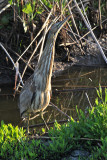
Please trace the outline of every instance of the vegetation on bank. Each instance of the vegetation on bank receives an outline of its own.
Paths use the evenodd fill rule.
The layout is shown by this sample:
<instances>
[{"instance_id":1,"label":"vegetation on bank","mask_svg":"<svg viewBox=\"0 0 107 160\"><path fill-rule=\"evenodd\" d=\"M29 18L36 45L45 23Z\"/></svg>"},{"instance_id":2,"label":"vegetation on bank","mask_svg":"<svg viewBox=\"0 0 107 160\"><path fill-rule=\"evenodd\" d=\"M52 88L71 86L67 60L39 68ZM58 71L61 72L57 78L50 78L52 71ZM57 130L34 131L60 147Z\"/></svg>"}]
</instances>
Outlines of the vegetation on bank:
<instances>
[{"instance_id":1,"label":"vegetation on bank","mask_svg":"<svg viewBox=\"0 0 107 160\"><path fill-rule=\"evenodd\" d=\"M105 89L105 97L104 99L102 93L102 89L100 86L98 91L97 89L98 98L95 99L96 106L93 107L88 109L86 115L82 110L78 110L78 108L76 108L78 116L78 121L75 121L71 116L71 121L65 124L61 125L56 122L55 121L54 127L50 128L48 132L50 140L46 141L40 140L30 140L25 134L25 130L23 130L23 128L14 127L10 124L7 125L2 122L4 121L1 122L0 133L0 159L12 159L10 160L19 159L55 159L60 159L63 157L65 157L70 154L72 150L78 149L76 148L85 150L89 152L91 156L89 158L90 160L101 159L106 160L107 158L107 89Z\"/></svg>"}]
</instances>

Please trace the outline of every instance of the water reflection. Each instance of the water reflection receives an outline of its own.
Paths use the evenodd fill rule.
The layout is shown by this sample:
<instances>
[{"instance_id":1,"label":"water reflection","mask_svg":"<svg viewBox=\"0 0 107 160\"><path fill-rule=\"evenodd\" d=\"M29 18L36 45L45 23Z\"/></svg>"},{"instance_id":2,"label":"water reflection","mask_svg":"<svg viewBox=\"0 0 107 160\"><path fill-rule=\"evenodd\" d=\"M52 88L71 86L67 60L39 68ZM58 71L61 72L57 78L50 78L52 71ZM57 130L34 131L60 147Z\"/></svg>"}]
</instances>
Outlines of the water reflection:
<instances>
[{"instance_id":1,"label":"water reflection","mask_svg":"<svg viewBox=\"0 0 107 160\"><path fill-rule=\"evenodd\" d=\"M103 87L107 87L107 81L106 83L107 75L107 68L83 67L79 67L79 66L77 67L73 67L68 70L64 71L63 75L61 75L52 81L53 86L54 98L55 98L54 101L56 102L57 106L60 106L62 110L68 114L73 116L73 118L76 118L77 116L75 110L76 106L79 108L83 109L84 111L92 105L92 107L95 103L95 98L97 97L96 90L95 88L99 86L100 83Z\"/></svg>"},{"instance_id":2,"label":"water reflection","mask_svg":"<svg viewBox=\"0 0 107 160\"><path fill-rule=\"evenodd\" d=\"M12 123L13 125L17 125L19 123L20 119L19 111L17 107L17 96L14 100L13 93L14 91L12 86L3 86L1 87L0 98L0 121L3 120L4 120L5 123Z\"/></svg>"},{"instance_id":3,"label":"water reflection","mask_svg":"<svg viewBox=\"0 0 107 160\"><path fill-rule=\"evenodd\" d=\"M51 101L56 105L63 111L69 115L71 115L75 118L77 118L77 116L75 111L75 107L77 104L77 106L85 111L87 107L91 107L90 106L89 102L90 99L91 104L94 105L95 97L97 96L96 93L95 87L99 87L99 82L103 87L107 86L106 78L107 80L107 68L84 67L71 67L56 78L52 78L52 92L53 92ZM21 120L18 107L17 108L18 94L15 99L14 99L12 95L14 91L13 92L13 87L9 86L3 86L2 88L1 86L0 99L0 122L2 119L6 123L12 123L13 125L17 125L19 124ZM68 119L63 115L61 114L55 109L51 106L47 106L49 107L45 110L48 112L44 115L46 121L51 121L56 119L59 120ZM40 123L42 122L41 118L36 118L36 119L29 123L32 123L30 124ZM89 100L88 99L86 95L87 94L89 98Z\"/></svg>"}]
</instances>

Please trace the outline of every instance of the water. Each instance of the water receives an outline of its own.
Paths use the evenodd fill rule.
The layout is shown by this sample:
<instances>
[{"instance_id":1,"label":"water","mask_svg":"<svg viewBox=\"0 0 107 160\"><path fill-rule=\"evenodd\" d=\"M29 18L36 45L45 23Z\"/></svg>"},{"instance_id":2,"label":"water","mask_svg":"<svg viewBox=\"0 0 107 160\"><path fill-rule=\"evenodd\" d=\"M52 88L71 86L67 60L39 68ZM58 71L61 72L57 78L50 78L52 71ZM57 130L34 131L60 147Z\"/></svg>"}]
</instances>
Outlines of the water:
<instances>
[{"instance_id":1,"label":"water","mask_svg":"<svg viewBox=\"0 0 107 160\"><path fill-rule=\"evenodd\" d=\"M103 87L107 87L107 68L83 67L78 67L72 67L65 71L57 77L52 79L52 96L51 101L56 105L64 112L76 119L77 115L75 109L76 105L79 109L80 108L86 112L86 109L91 106L89 105L94 105L95 103L95 99L97 96L96 92L95 87L98 87L100 83ZM6 123L11 123L14 125L19 125L21 120L18 107L17 108L18 98L18 94L14 100L14 97L12 96L14 92L13 87L9 86L3 86L1 87L0 96L0 122L2 119ZM46 110L47 111L44 117L46 121L60 120L66 120L67 118L51 106L48 106ZM41 118L37 118L29 123L32 123L30 124L42 123L42 122ZM24 125L23 123L20 125Z\"/></svg>"},{"instance_id":2,"label":"water","mask_svg":"<svg viewBox=\"0 0 107 160\"><path fill-rule=\"evenodd\" d=\"M69 115L72 115L76 120L77 116L77 115L75 111L76 110L76 106L81 109L85 111L88 108L95 105L95 99L97 96L96 91L96 87L100 87L99 86L100 83L102 87L107 87L107 80L106 82L107 76L107 68L89 67L81 67L77 66L79 67L72 67L64 72L63 74L58 77L54 79L53 78L52 84L54 93L55 93L53 98L55 98L54 100L58 107L59 105L63 111Z\"/></svg>"},{"instance_id":3,"label":"water","mask_svg":"<svg viewBox=\"0 0 107 160\"><path fill-rule=\"evenodd\" d=\"M20 116L19 111L17 105L17 99L18 99L16 96L15 100L13 96L14 91L12 86L3 86L1 87L0 88L1 88L0 97L0 121L3 120L4 120L5 123L13 123L11 124L16 125L18 124L20 120Z\"/></svg>"}]
</instances>

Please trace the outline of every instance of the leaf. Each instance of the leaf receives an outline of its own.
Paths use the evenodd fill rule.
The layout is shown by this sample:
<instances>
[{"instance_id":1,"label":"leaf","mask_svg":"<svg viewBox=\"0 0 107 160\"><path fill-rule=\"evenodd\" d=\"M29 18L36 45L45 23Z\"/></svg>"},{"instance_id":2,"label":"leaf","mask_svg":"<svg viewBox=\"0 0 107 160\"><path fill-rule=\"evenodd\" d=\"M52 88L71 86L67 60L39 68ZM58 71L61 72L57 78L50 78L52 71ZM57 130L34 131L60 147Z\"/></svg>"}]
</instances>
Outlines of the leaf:
<instances>
[{"instance_id":1,"label":"leaf","mask_svg":"<svg viewBox=\"0 0 107 160\"><path fill-rule=\"evenodd\" d=\"M33 13L32 7L30 3L25 4L27 5L22 9L23 12L27 14L32 14L30 13L34 14Z\"/></svg>"},{"instance_id":2,"label":"leaf","mask_svg":"<svg viewBox=\"0 0 107 160\"><path fill-rule=\"evenodd\" d=\"M98 98L96 98L95 101L96 105L98 105Z\"/></svg>"},{"instance_id":3,"label":"leaf","mask_svg":"<svg viewBox=\"0 0 107 160\"><path fill-rule=\"evenodd\" d=\"M74 117L71 117L71 121L74 122L76 121L72 118Z\"/></svg>"},{"instance_id":4,"label":"leaf","mask_svg":"<svg viewBox=\"0 0 107 160\"><path fill-rule=\"evenodd\" d=\"M44 127L43 129L42 127L42 133L45 133L46 132Z\"/></svg>"},{"instance_id":5,"label":"leaf","mask_svg":"<svg viewBox=\"0 0 107 160\"><path fill-rule=\"evenodd\" d=\"M107 102L107 88L105 88L105 105Z\"/></svg>"},{"instance_id":6,"label":"leaf","mask_svg":"<svg viewBox=\"0 0 107 160\"><path fill-rule=\"evenodd\" d=\"M100 97L100 94L98 89L96 89L98 97Z\"/></svg>"},{"instance_id":7,"label":"leaf","mask_svg":"<svg viewBox=\"0 0 107 160\"><path fill-rule=\"evenodd\" d=\"M85 9L85 13L87 11L88 7L88 5Z\"/></svg>"},{"instance_id":8,"label":"leaf","mask_svg":"<svg viewBox=\"0 0 107 160\"><path fill-rule=\"evenodd\" d=\"M39 14L41 14L43 11L43 9L39 7L36 13Z\"/></svg>"},{"instance_id":9,"label":"leaf","mask_svg":"<svg viewBox=\"0 0 107 160\"><path fill-rule=\"evenodd\" d=\"M101 96L102 94L102 89L100 83L99 85L99 90Z\"/></svg>"},{"instance_id":10,"label":"leaf","mask_svg":"<svg viewBox=\"0 0 107 160\"><path fill-rule=\"evenodd\" d=\"M8 0L8 2L11 6L13 2L13 0Z\"/></svg>"},{"instance_id":11,"label":"leaf","mask_svg":"<svg viewBox=\"0 0 107 160\"><path fill-rule=\"evenodd\" d=\"M1 124L1 128L3 128L4 122L2 119Z\"/></svg>"}]
</instances>

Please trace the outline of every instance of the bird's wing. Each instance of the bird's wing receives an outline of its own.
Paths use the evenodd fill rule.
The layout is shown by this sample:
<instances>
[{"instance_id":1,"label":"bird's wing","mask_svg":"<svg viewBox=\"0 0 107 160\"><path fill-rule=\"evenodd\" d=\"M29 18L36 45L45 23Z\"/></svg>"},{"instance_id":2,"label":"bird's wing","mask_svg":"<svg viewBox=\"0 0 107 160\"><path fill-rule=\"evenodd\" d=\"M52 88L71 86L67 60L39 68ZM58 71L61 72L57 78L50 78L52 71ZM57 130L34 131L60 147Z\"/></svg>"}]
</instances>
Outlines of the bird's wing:
<instances>
[{"instance_id":1,"label":"bird's wing","mask_svg":"<svg viewBox=\"0 0 107 160\"><path fill-rule=\"evenodd\" d=\"M24 86L20 94L19 99L19 105L18 105L20 110L20 114L23 115L23 113L24 113L29 109L31 105L31 101L34 93L36 90L35 81L34 83L33 74L30 78L29 77L27 81L26 81Z\"/></svg>"}]
</instances>

